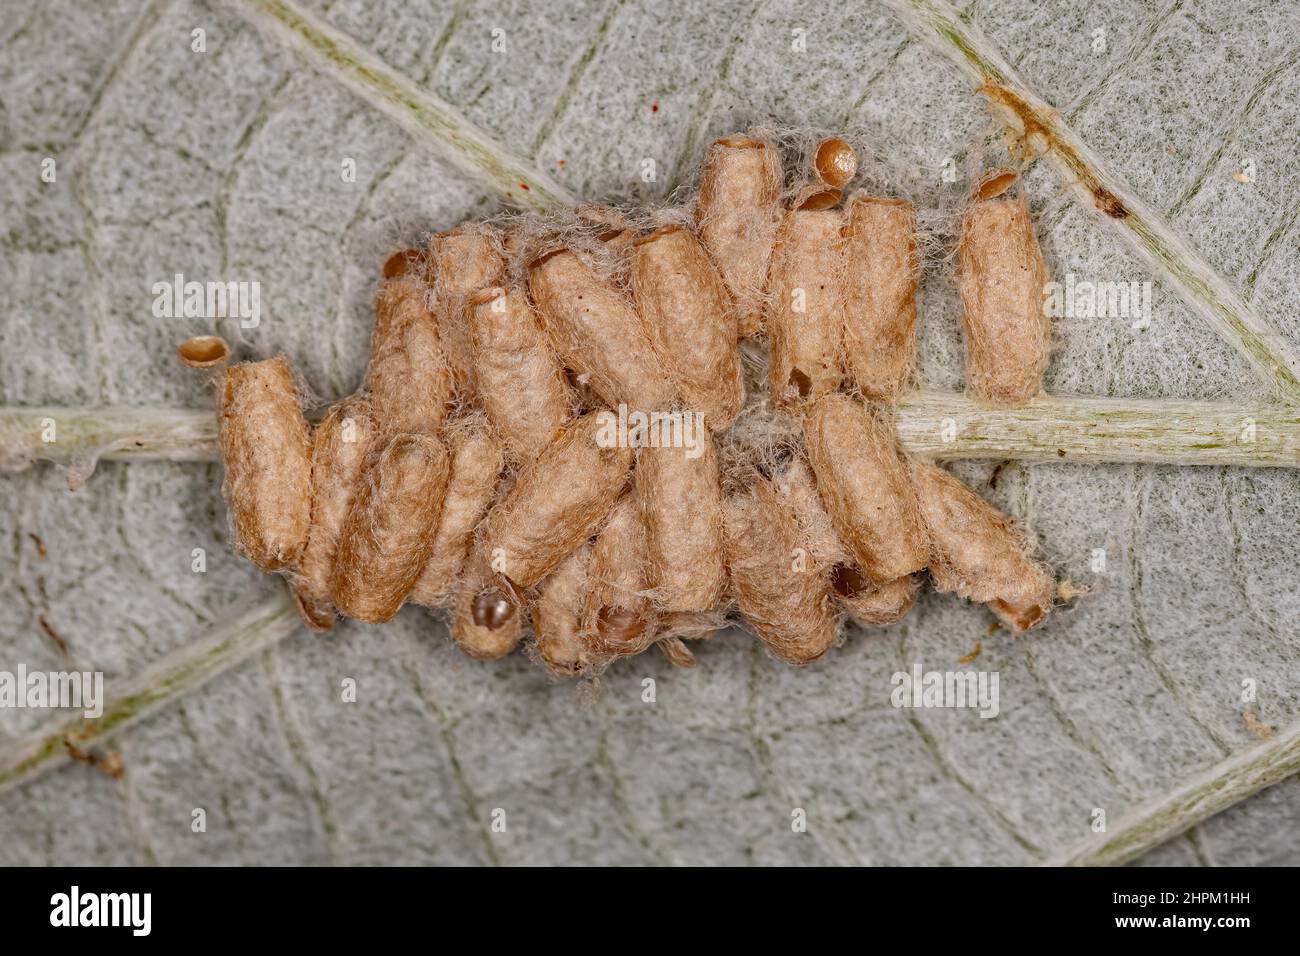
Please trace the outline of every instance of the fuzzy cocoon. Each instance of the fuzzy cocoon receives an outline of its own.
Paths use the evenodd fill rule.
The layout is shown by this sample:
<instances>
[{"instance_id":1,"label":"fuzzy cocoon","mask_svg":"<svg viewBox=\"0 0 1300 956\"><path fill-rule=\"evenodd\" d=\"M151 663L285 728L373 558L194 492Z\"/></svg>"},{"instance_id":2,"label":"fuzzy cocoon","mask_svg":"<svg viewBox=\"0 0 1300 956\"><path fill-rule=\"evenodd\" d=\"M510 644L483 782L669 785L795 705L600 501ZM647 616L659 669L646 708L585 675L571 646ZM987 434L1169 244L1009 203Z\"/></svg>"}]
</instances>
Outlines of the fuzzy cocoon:
<instances>
[{"instance_id":1,"label":"fuzzy cocoon","mask_svg":"<svg viewBox=\"0 0 1300 956\"><path fill-rule=\"evenodd\" d=\"M701 241L712 256L735 303L740 334L752 335L760 330L766 297L766 283L775 234L781 219L780 199L784 180L780 155L772 143L749 136L732 136L717 140L711 147L703 167L695 212L695 224Z\"/></svg>"},{"instance_id":2,"label":"fuzzy cocoon","mask_svg":"<svg viewBox=\"0 0 1300 956\"><path fill-rule=\"evenodd\" d=\"M793 458L773 476L773 484L779 500L795 519L808 552L810 564L818 571L828 574L834 599L839 608L857 623L866 626L883 626L897 622L910 611L916 596L915 579L909 575L877 587L860 570L852 553L844 546L835 530L833 521L821 502L812 472L800 458Z\"/></svg>"},{"instance_id":3,"label":"fuzzy cocoon","mask_svg":"<svg viewBox=\"0 0 1300 956\"><path fill-rule=\"evenodd\" d=\"M770 357L769 392L778 405L794 406L814 401L838 389L841 381L841 353L843 346L844 305L842 215L841 210L793 210L787 213L775 240L768 283L769 298L766 319Z\"/></svg>"},{"instance_id":4,"label":"fuzzy cocoon","mask_svg":"<svg viewBox=\"0 0 1300 956\"><path fill-rule=\"evenodd\" d=\"M502 444L480 416L454 423L448 436L451 448L450 470L443 503L431 552L409 597L409 601L431 608L445 607L452 598L456 579L462 570L474 531L494 499L504 462Z\"/></svg>"},{"instance_id":5,"label":"fuzzy cocoon","mask_svg":"<svg viewBox=\"0 0 1300 956\"><path fill-rule=\"evenodd\" d=\"M804 539L793 515L783 506L769 480L758 476L748 488L729 495L724 506L725 543L731 595L747 624L777 658L798 666L820 659L836 643L839 628L832 607L826 574L808 559L808 542Z\"/></svg>"},{"instance_id":6,"label":"fuzzy cocoon","mask_svg":"<svg viewBox=\"0 0 1300 956\"><path fill-rule=\"evenodd\" d=\"M295 582L295 598L304 621L313 629L324 630L331 628L336 614L330 594L330 582L340 535L362 471L379 431L368 400L364 396L354 395L335 404L314 430L311 462L312 496L310 527Z\"/></svg>"},{"instance_id":7,"label":"fuzzy cocoon","mask_svg":"<svg viewBox=\"0 0 1300 956\"><path fill-rule=\"evenodd\" d=\"M452 391L452 379L437 319L430 307L430 291L417 271L408 269L381 281L376 301L375 321L366 380L376 419L387 434L423 432L434 432L444 421Z\"/></svg>"},{"instance_id":8,"label":"fuzzy cocoon","mask_svg":"<svg viewBox=\"0 0 1300 956\"><path fill-rule=\"evenodd\" d=\"M560 364L522 287L506 289L498 286L476 292L464 314L469 327L478 398L513 461L530 462L552 442L571 414L572 399Z\"/></svg>"},{"instance_id":9,"label":"fuzzy cocoon","mask_svg":"<svg viewBox=\"0 0 1300 956\"><path fill-rule=\"evenodd\" d=\"M438 439L424 434L398 434L391 437L366 466L341 533L331 580L331 592L338 610L349 617L369 623L384 623L395 615L412 590L431 553L447 483L449 467L447 451Z\"/></svg>"},{"instance_id":10,"label":"fuzzy cocoon","mask_svg":"<svg viewBox=\"0 0 1300 956\"><path fill-rule=\"evenodd\" d=\"M475 367L473 359L469 327L463 316L470 298L480 290L500 283L504 266L501 237L494 227L481 223L466 223L453 229L434 235L428 244L426 267L427 284L431 287L434 310L443 332L444 345L451 371L450 386L462 397L473 394Z\"/></svg>"},{"instance_id":11,"label":"fuzzy cocoon","mask_svg":"<svg viewBox=\"0 0 1300 956\"><path fill-rule=\"evenodd\" d=\"M584 598L587 592L588 575L592 549L590 544L584 544L566 558L539 586L539 593L532 609L532 622L538 656L551 673L560 677L579 677L591 671L598 665L581 636L581 619Z\"/></svg>"},{"instance_id":12,"label":"fuzzy cocoon","mask_svg":"<svg viewBox=\"0 0 1300 956\"><path fill-rule=\"evenodd\" d=\"M287 360L278 358L235 365L224 372L219 425L221 450L226 469L221 491L227 503L236 549L263 571L278 571L296 566L305 545L311 518L311 443L294 375Z\"/></svg>"},{"instance_id":13,"label":"fuzzy cocoon","mask_svg":"<svg viewBox=\"0 0 1300 956\"><path fill-rule=\"evenodd\" d=\"M1013 173L996 173L986 179L985 185L972 199L963 218L958 258L958 284L963 306L962 322L967 356L967 387L973 396L993 404L1020 405L1042 392L1042 379L1048 365L1052 328L1044 307L1045 286L1050 279L1024 196L1001 194L1016 180Z\"/></svg>"},{"instance_id":14,"label":"fuzzy cocoon","mask_svg":"<svg viewBox=\"0 0 1300 956\"><path fill-rule=\"evenodd\" d=\"M648 596L646 576L648 561L645 524L640 504L632 493L617 502L594 542L588 573L581 620L582 639L591 654L598 659L636 654L643 651L653 642L656 632L656 615Z\"/></svg>"},{"instance_id":15,"label":"fuzzy cocoon","mask_svg":"<svg viewBox=\"0 0 1300 956\"><path fill-rule=\"evenodd\" d=\"M1055 591L1053 577L1044 566L1033 559L1031 546L1010 520L947 471L929 462L914 461L910 470L931 540L930 576L938 590L987 604L1010 631L1021 632L1041 623L1051 611Z\"/></svg>"},{"instance_id":16,"label":"fuzzy cocoon","mask_svg":"<svg viewBox=\"0 0 1300 956\"><path fill-rule=\"evenodd\" d=\"M521 589L534 586L598 529L627 485L632 463L632 449L621 447L600 448L596 436L603 429L599 414L593 412L574 420L540 456L520 472L513 488L485 519L484 543L495 570Z\"/></svg>"},{"instance_id":17,"label":"fuzzy cocoon","mask_svg":"<svg viewBox=\"0 0 1300 956\"><path fill-rule=\"evenodd\" d=\"M697 238L688 230L675 224L661 228L636 242L632 284L634 300L644 322L655 357L666 371L687 408L704 412L707 425L716 432L731 426L744 402L745 394L742 365L737 347L739 332L735 313L721 276Z\"/></svg>"},{"instance_id":18,"label":"fuzzy cocoon","mask_svg":"<svg viewBox=\"0 0 1300 956\"><path fill-rule=\"evenodd\" d=\"M707 611L689 612L671 612L660 615L658 635L660 642L676 639L683 641L693 641L708 640L732 624L728 617L727 603L725 600Z\"/></svg>"},{"instance_id":19,"label":"fuzzy cocoon","mask_svg":"<svg viewBox=\"0 0 1300 956\"><path fill-rule=\"evenodd\" d=\"M645 585L653 589L656 606L669 612L706 611L721 599L725 585L725 565L722 537L722 489L717 452L707 432L700 435L699 457L690 458L690 449L679 447L643 448L638 455L635 482L646 533L647 569Z\"/></svg>"},{"instance_id":20,"label":"fuzzy cocoon","mask_svg":"<svg viewBox=\"0 0 1300 956\"><path fill-rule=\"evenodd\" d=\"M796 454L783 464L773 469L772 484L778 501L796 522L801 540L813 568L819 573L827 572L833 567L853 562L853 556L840 540L829 514L821 502L814 477L804 458Z\"/></svg>"},{"instance_id":21,"label":"fuzzy cocoon","mask_svg":"<svg viewBox=\"0 0 1300 956\"><path fill-rule=\"evenodd\" d=\"M805 414L805 443L821 499L840 538L853 555L861 571L873 582L881 585L925 567L929 556L928 538L906 465L898 452L894 433L858 402L838 393L821 399Z\"/></svg>"},{"instance_id":22,"label":"fuzzy cocoon","mask_svg":"<svg viewBox=\"0 0 1300 956\"><path fill-rule=\"evenodd\" d=\"M646 411L667 409L673 404L674 390L655 355L638 313L620 289L600 277L571 249L558 249L535 260L529 268L529 290L552 344L563 362L579 376L587 375L591 388L611 409L624 402L631 409Z\"/></svg>"},{"instance_id":23,"label":"fuzzy cocoon","mask_svg":"<svg viewBox=\"0 0 1300 956\"><path fill-rule=\"evenodd\" d=\"M845 259L844 338L845 373L866 399L893 404L905 387L914 364L915 352L916 298L920 261L917 246L915 216L911 202L859 195L849 206L846 218L844 252Z\"/></svg>"}]
</instances>

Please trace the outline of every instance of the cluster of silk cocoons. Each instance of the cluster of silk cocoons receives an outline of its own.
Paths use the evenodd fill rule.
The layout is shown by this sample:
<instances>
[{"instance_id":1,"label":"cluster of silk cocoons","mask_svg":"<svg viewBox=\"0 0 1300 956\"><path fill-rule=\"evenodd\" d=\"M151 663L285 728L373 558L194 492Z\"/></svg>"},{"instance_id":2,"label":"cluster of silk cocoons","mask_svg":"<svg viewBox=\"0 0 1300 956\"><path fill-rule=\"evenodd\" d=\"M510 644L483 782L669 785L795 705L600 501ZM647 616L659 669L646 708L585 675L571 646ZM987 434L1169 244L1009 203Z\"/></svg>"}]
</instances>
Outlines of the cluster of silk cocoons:
<instances>
[{"instance_id":1,"label":"cluster of silk cocoons","mask_svg":"<svg viewBox=\"0 0 1300 956\"><path fill-rule=\"evenodd\" d=\"M722 138L708 148L694 195L679 204L630 210L592 204L548 216L525 215L463 225L391 255L382 266L368 366L362 387L310 425L302 412L305 389L283 356L221 370L220 435L228 505L237 549L261 569L286 575L305 623L324 631L340 616L383 624L409 602L447 616L455 643L471 658L492 661L523 647L555 676L595 676L613 661L657 646L677 666L694 666L693 644L734 623L748 629L780 660L799 666L820 659L840 641L848 620L874 628L907 615L923 583L985 606L1012 632L1033 628L1050 613L1054 578L1019 528L940 466L905 454L892 428L893 407L914 384L916 291L923 258L915 211L907 199L851 188L859 155L845 139L829 138L794 151L759 132ZM1039 394L1051 332L1040 305L1046 268L1014 172L996 171L983 178L962 212L957 255L970 394L988 404L1017 404Z\"/></svg>"}]
</instances>

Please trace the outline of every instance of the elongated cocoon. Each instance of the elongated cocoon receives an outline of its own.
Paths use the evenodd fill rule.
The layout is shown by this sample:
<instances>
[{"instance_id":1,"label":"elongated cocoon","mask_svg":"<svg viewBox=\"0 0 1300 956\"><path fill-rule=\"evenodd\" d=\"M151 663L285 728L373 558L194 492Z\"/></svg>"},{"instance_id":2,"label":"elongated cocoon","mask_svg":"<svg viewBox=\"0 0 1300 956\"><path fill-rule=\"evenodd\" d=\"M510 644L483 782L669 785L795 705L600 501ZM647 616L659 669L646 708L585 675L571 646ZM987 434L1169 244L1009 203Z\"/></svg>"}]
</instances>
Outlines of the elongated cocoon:
<instances>
[{"instance_id":1,"label":"elongated cocoon","mask_svg":"<svg viewBox=\"0 0 1300 956\"><path fill-rule=\"evenodd\" d=\"M429 307L429 289L414 271L403 271L381 282L376 304L376 315L366 380L376 419L388 435L403 432L433 432L444 422L453 387L436 317Z\"/></svg>"},{"instance_id":2,"label":"elongated cocoon","mask_svg":"<svg viewBox=\"0 0 1300 956\"><path fill-rule=\"evenodd\" d=\"M675 394L651 347L650 342L636 310L618 289L604 281L570 250L560 249L537 260L529 268L530 291L551 342L563 362L580 375L588 374L590 387L612 408L623 402L631 409L645 412L669 409Z\"/></svg>"},{"instance_id":3,"label":"elongated cocoon","mask_svg":"<svg viewBox=\"0 0 1300 956\"><path fill-rule=\"evenodd\" d=\"M478 394L487 416L502 439L511 457L518 461L531 461L549 445L570 415L570 398L564 373L522 288L505 289L498 286L479 291L472 299L465 315L469 324Z\"/></svg>"},{"instance_id":4,"label":"elongated cocoon","mask_svg":"<svg viewBox=\"0 0 1300 956\"><path fill-rule=\"evenodd\" d=\"M842 212L835 210L792 210L786 214L776 238L770 269L767 326L770 357L769 377L772 397L780 406L811 402L839 388L844 315Z\"/></svg>"},{"instance_id":5,"label":"elongated cocoon","mask_svg":"<svg viewBox=\"0 0 1300 956\"><path fill-rule=\"evenodd\" d=\"M784 508L767 478L757 478L751 487L727 498L724 508L725 543L732 595L749 626L777 658L798 666L820 659L836 641L838 628L832 610L828 583L824 573L807 562L807 545L793 516Z\"/></svg>"},{"instance_id":6,"label":"elongated cocoon","mask_svg":"<svg viewBox=\"0 0 1300 956\"><path fill-rule=\"evenodd\" d=\"M384 623L395 615L411 591L430 555L448 478L448 456L441 442L429 435L397 434L368 462L342 530L331 581L331 591L339 611L349 617L369 623Z\"/></svg>"},{"instance_id":7,"label":"elongated cocoon","mask_svg":"<svg viewBox=\"0 0 1300 956\"><path fill-rule=\"evenodd\" d=\"M921 508L929 529L932 548L930 575L938 590L987 604L1008 628L1019 633L1041 622L1051 610L1054 593L1053 579L1046 569L1031 558L1027 542L1014 528L1009 519L945 470L927 462L914 461L911 469Z\"/></svg>"},{"instance_id":8,"label":"elongated cocoon","mask_svg":"<svg viewBox=\"0 0 1300 956\"><path fill-rule=\"evenodd\" d=\"M487 661L499 659L513 651L520 641L523 631L522 612L515 596L492 578L484 555L476 554L458 590L452 626L453 640L463 652L475 660Z\"/></svg>"},{"instance_id":9,"label":"elongated cocoon","mask_svg":"<svg viewBox=\"0 0 1300 956\"><path fill-rule=\"evenodd\" d=\"M352 396L335 404L313 432L311 524L295 585L299 609L305 621L316 630L332 627L335 613L329 590L340 534L356 489L359 477L378 432L369 403L363 396Z\"/></svg>"},{"instance_id":10,"label":"elongated cocoon","mask_svg":"<svg viewBox=\"0 0 1300 956\"><path fill-rule=\"evenodd\" d=\"M774 145L752 137L734 136L717 140L711 147L703 167L695 217L700 239L714 260L735 303L741 335L753 335L761 326L767 276L774 238L781 216L779 201L783 185L781 161Z\"/></svg>"},{"instance_id":11,"label":"elongated cocoon","mask_svg":"<svg viewBox=\"0 0 1300 956\"><path fill-rule=\"evenodd\" d=\"M431 553L409 597L410 601L432 608L445 606L452 599L453 585L464 564L474 529L493 502L504 460L501 442L483 425L468 424L451 436L451 457L449 478Z\"/></svg>"},{"instance_id":12,"label":"elongated cocoon","mask_svg":"<svg viewBox=\"0 0 1300 956\"><path fill-rule=\"evenodd\" d=\"M645 527L648 562L645 585L654 589L655 605L667 611L705 611L720 601L725 585L725 566L722 537L722 493L717 453L707 432L701 434L701 447L646 447L639 452L635 480Z\"/></svg>"},{"instance_id":13,"label":"elongated cocoon","mask_svg":"<svg viewBox=\"0 0 1300 956\"><path fill-rule=\"evenodd\" d=\"M493 230L485 226L467 226L434 235L429 241L427 279L441 298L466 297L483 288L497 284L503 268L499 239Z\"/></svg>"},{"instance_id":14,"label":"elongated cocoon","mask_svg":"<svg viewBox=\"0 0 1300 956\"><path fill-rule=\"evenodd\" d=\"M465 225L433 236L429 241L427 271L428 281L434 292L435 305L456 392L463 396L472 394L476 383L469 326L464 313L469 299L475 292L500 283L504 267L499 236L493 228L481 225Z\"/></svg>"},{"instance_id":15,"label":"elongated cocoon","mask_svg":"<svg viewBox=\"0 0 1300 956\"><path fill-rule=\"evenodd\" d=\"M494 569L522 589L534 586L598 529L627 484L632 461L632 449L624 447L600 447L596 438L606 430L599 413L590 413L575 420L554 443L520 473L512 490L485 518L484 542Z\"/></svg>"},{"instance_id":16,"label":"elongated cocoon","mask_svg":"<svg viewBox=\"0 0 1300 956\"><path fill-rule=\"evenodd\" d=\"M919 266L913 205L905 200L858 197L849 208L845 230L845 274L844 341L845 369L850 379L867 398L893 404L905 386L914 362L917 285Z\"/></svg>"},{"instance_id":17,"label":"elongated cocoon","mask_svg":"<svg viewBox=\"0 0 1300 956\"><path fill-rule=\"evenodd\" d=\"M910 575L901 577L878 587L872 585L853 567L841 565L835 568L832 575L832 586L838 603L857 624L870 627L883 626L895 623L907 614L914 604L917 594L917 585L914 577Z\"/></svg>"},{"instance_id":18,"label":"elongated cocoon","mask_svg":"<svg viewBox=\"0 0 1300 956\"><path fill-rule=\"evenodd\" d=\"M593 545L582 617L583 639L591 653L599 657L625 656L642 652L654 641L656 629L655 614L646 593L647 554L645 525L639 504L634 496L627 495L617 503Z\"/></svg>"},{"instance_id":19,"label":"elongated cocoon","mask_svg":"<svg viewBox=\"0 0 1300 956\"><path fill-rule=\"evenodd\" d=\"M818 573L827 572L835 566L852 562L853 558L839 538L832 521L821 502L813 476L808 466L802 458L796 457L774 471L772 481L777 500L796 522L811 567Z\"/></svg>"},{"instance_id":20,"label":"elongated cocoon","mask_svg":"<svg viewBox=\"0 0 1300 956\"><path fill-rule=\"evenodd\" d=\"M225 372L220 415L220 441L225 470L222 491L230 511L236 549L264 571L277 571L297 564L305 544L310 522L311 496L311 445L294 377L286 359L278 358L232 366Z\"/></svg>"},{"instance_id":21,"label":"elongated cocoon","mask_svg":"<svg viewBox=\"0 0 1300 956\"><path fill-rule=\"evenodd\" d=\"M906 466L898 454L894 436L861 405L845 395L827 395L807 411L805 419L806 447L820 497L842 542L849 549L863 573L875 584L883 584L927 566L929 543Z\"/></svg>"},{"instance_id":22,"label":"elongated cocoon","mask_svg":"<svg viewBox=\"0 0 1300 956\"><path fill-rule=\"evenodd\" d=\"M703 411L709 427L716 432L732 425L745 399L743 373L737 344L739 333L735 312L722 279L700 242L687 229L671 225L637 241L633 278L634 298L646 327L654 353L689 409Z\"/></svg>"},{"instance_id":23,"label":"elongated cocoon","mask_svg":"<svg viewBox=\"0 0 1300 956\"><path fill-rule=\"evenodd\" d=\"M1022 404L1042 392L1042 378L1048 364L1051 330L1044 308L1045 285L1050 280L1024 196L982 198L978 192L965 212L959 249L959 289L963 304L963 325L967 357L967 385L973 396L998 404ZM1002 174L987 181L1003 190L1015 179L1013 174Z\"/></svg>"},{"instance_id":24,"label":"elongated cocoon","mask_svg":"<svg viewBox=\"0 0 1300 956\"><path fill-rule=\"evenodd\" d=\"M812 569L828 574L836 604L858 623L867 626L880 626L900 620L912 607L916 594L915 579L909 575L877 587L860 571L853 556L840 540L829 515L821 503L812 474L802 460L795 458L774 475L773 483L780 502L797 521Z\"/></svg>"},{"instance_id":25,"label":"elongated cocoon","mask_svg":"<svg viewBox=\"0 0 1300 956\"><path fill-rule=\"evenodd\" d=\"M531 612L538 655L553 674L563 677L577 677L591 669L596 664L581 636L581 619L583 603L587 591L588 573L591 556L591 545L585 544L564 560L540 585L540 592Z\"/></svg>"}]
</instances>

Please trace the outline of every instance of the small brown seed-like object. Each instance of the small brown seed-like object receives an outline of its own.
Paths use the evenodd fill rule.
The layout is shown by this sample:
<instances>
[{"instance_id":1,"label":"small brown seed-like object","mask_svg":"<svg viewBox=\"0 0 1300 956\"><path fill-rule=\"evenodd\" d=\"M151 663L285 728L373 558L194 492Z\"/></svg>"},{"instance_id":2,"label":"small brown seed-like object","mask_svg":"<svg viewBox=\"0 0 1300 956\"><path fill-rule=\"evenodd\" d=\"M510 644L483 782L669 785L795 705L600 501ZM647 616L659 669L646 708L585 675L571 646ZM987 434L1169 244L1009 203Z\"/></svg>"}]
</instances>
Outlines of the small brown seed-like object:
<instances>
[{"instance_id":1,"label":"small brown seed-like object","mask_svg":"<svg viewBox=\"0 0 1300 956\"><path fill-rule=\"evenodd\" d=\"M306 542L311 512L311 444L292 370L285 358L236 365L225 371L220 416L220 441L225 470L222 491L230 511L236 549L264 571L277 571L297 565Z\"/></svg>"},{"instance_id":2,"label":"small brown seed-like object","mask_svg":"<svg viewBox=\"0 0 1300 956\"><path fill-rule=\"evenodd\" d=\"M829 395L808 410L805 420L806 446L820 496L840 538L853 555L859 568L874 583L880 586L925 567L929 556L928 538L907 469L896 448L894 436L861 405L844 395Z\"/></svg>"},{"instance_id":3,"label":"small brown seed-like object","mask_svg":"<svg viewBox=\"0 0 1300 956\"><path fill-rule=\"evenodd\" d=\"M331 593L341 614L369 623L384 623L392 618L409 595L429 557L443 503L448 474L448 456L441 442L429 435L401 434L394 435L367 464L341 532L331 583Z\"/></svg>"},{"instance_id":4,"label":"small brown seed-like object","mask_svg":"<svg viewBox=\"0 0 1300 956\"><path fill-rule=\"evenodd\" d=\"M1042 621L1050 612L1055 591L1051 574L1031 557L1028 545L1006 517L947 471L927 462L914 461L911 470L932 543L930 575L938 590L987 604L1007 627L1016 632L1027 630Z\"/></svg>"},{"instance_id":5,"label":"small brown seed-like object","mask_svg":"<svg viewBox=\"0 0 1300 956\"><path fill-rule=\"evenodd\" d=\"M834 137L823 140L819 145L814 157L814 167L818 176L827 186L842 190L852 179L858 170L858 161L856 153L850 144L842 138Z\"/></svg>"},{"instance_id":6,"label":"small brown seed-like object","mask_svg":"<svg viewBox=\"0 0 1300 956\"><path fill-rule=\"evenodd\" d=\"M504 461L501 443L483 424L470 422L459 428L451 438L451 459L446 491L431 553L409 597L410 602L433 608L445 606L452 598L455 580L465 562L473 531L492 503Z\"/></svg>"},{"instance_id":7,"label":"small brown seed-like object","mask_svg":"<svg viewBox=\"0 0 1300 956\"><path fill-rule=\"evenodd\" d=\"M601 447L597 438L608 428L599 413L590 413L573 421L561 437L545 450L537 460L523 469L509 495L487 515L484 525L484 541L493 569L522 589L534 586L597 530L626 486L632 462L632 449L623 447Z\"/></svg>"},{"instance_id":8,"label":"small brown seed-like object","mask_svg":"<svg viewBox=\"0 0 1300 956\"><path fill-rule=\"evenodd\" d=\"M850 204L845 232L845 278L844 341L846 373L866 398L893 404L903 389L913 366L915 349L916 295L919 268L914 211L910 201L859 196Z\"/></svg>"},{"instance_id":9,"label":"small brown seed-like object","mask_svg":"<svg viewBox=\"0 0 1300 956\"><path fill-rule=\"evenodd\" d=\"M515 595L494 581L483 555L477 553L471 560L471 565L459 587L451 630L455 643L467 656L480 661L498 660L513 651L521 639L523 629L522 614Z\"/></svg>"},{"instance_id":10,"label":"small brown seed-like object","mask_svg":"<svg viewBox=\"0 0 1300 956\"><path fill-rule=\"evenodd\" d=\"M549 445L570 414L570 396L563 371L522 288L505 289L498 286L478 291L471 299L465 318L469 322L478 394L488 417L514 460L524 462L533 460Z\"/></svg>"},{"instance_id":11,"label":"small brown seed-like object","mask_svg":"<svg viewBox=\"0 0 1300 956\"><path fill-rule=\"evenodd\" d=\"M781 214L778 206L784 180L779 156L773 144L747 136L731 136L714 142L703 167L695 218L700 239L713 258L735 302L741 335L750 336L760 329L770 257Z\"/></svg>"},{"instance_id":12,"label":"small brown seed-like object","mask_svg":"<svg viewBox=\"0 0 1300 956\"><path fill-rule=\"evenodd\" d=\"M745 398L743 373L737 344L739 333L734 310L724 282L700 242L685 228L668 225L637 241L633 277L634 299L644 322L656 357L661 362L688 408L702 411L711 430L722 431L734 422Z\"/></svg>"},{"instance_id":13,"label":"small brown seed-like object","mask_svg":"<svg viewBox=\"0 0 1300 956\"><path fill-rule=\"evenodd\" d=\"M730 496L724 506L726 552L732 593L746 621L774 655L790 664L803 665L821 658L836 641L838 628L832 611L829 589L825 574L807 563L807 545L793 516L785 509L768 479L758 477L749 489Z\"/></svg>"},{"instance_id":14,"label":"small brown seed-like object","mask_svg":"<svg viewBox=\"0 0 1300 956\"><path fill-rule=\"evenodd\" d=\"M647 550L645 525L639 503L633 495L627 495L617 503L593 545L581 625L583 639L592 654L598 657L626 656L642 652L654 641L656 629L655 614L646 593Z\"/></svg>"},{"instance_id":15,"label":"small brown seed-like object","mask_svg":"<svg viewBox=\"0 0 1300 956\"><path fill-rule=\"evenodd\" d=\"M829 209L839 202L844 188L856 173L858 165L857 155L851 146L843 139L837 137L822 140L813 158L813 171L816 181L810 182L801 189L794 200L791 208L806 210Z\"/></svg>"},{"instance_id":16,"label":"small brown seed-like object","mask_svg":"<svg viewBox=\"0 0 1300 956\"><path fill-rule=\"evenodd\" d=\"M646 412L669 409L675 393L655 356L638 313L619 290L599 277L572 250L560 249L540 257L529 268L530 292L553 346L564 363L578 374L589 376L589 385L611 408L625 402L631 409Z\"/></svg>"},{"instance_id":17,"label":"small brown seed-like object","mask_svg":"<svg viewBox=\"0 0 1300 956\"><path fill-rule=\"evenodd\" d=\"M771 358L769 372L771 395L780 406L814 401L838 388L841 378L840 368L844 315L842 213L836 210L817 211L795 210L786 214L774 246L768 285L770 299L766 316Z\"/></svg>"},{"instance_id":18,"label":"small brown seed-like object","mask_svg":"<svg viewBox=\"0 0 1300 956\"><path fill-rule=\"evenodd\" d=\"M722 537L722 494L717 453L707 433L700 435L703 447L646 447L639 454L635 479L645 527L648 561L646 586L653 588L656 605L666 611L706 611L720 601L725 585L725 565Z\"/></svg>"},{"instance_id":19,"label":"small brown seed-like object","mask_svg":"<svg viewBox=\"0 0 1300 956\"><path fill-rule=\"evenodd\" d=\"M311 524L295 585L295 594L300 613L311 628L325 630L332 626L336 611L330 597L329 585L341 532L362 470L378 431L369 403L363 396L353 396L335 404L313 432Z\"/></svg>"},{"instance_id":20,"label":"small brown seed-like object","mask_svg":"<svg viewBox=\"0 0 1300 956\"><path fill-rule=\"evenodd\" d=\"M185 340L177 349L178 357L187 367L197 369L206 369L218 367L225 364L229 359L231 351L227 342L219 336L198 336Z\"/></svg>"},{"instance_id":21,"label":"small brown seed-like object","mask_svg":"<svg viewBox=\"0 0 1300 956\"><path fill-rule=\"evenodd\" d=\"M386 263L376 302L375 322L366 382L374 408L375 417L388 435L403 432L433 432L444 422L451 393L451 380L436 317L429 307L429 290L416 271L409 268L414 254L408 250L394 254Z\"/></svg>"},{"instance_id":22,"label":"small brown seed-like object","mask_svg":"<svg viewBox=\"0 0 1300 956\"><path fill-rule=\"evenodd\" d=\"M1051 326L1044 309L1044 290L1049 276L1024 196L1008 197L1001 194L1015 182L1016 174L1004 171L990 175L974 195L964 215L959 251L959 289L963 304L963 326L967 356L967 385L973 396L997 404L1022 404L1040 393L1049 357Z\"/></svg>"},{"instance_id":23,"label":"small brown seed-like object","mask_svg":"<svg viewBox=\"0 0 1300 956\"><path fill-rule=\"evenodd\" d=\"M553 674L563 677L577 677L591 670L596 663L589 653L580 633L583 600L587 590L588 572L591 556L591 545L585 544L563 561L540 585L540 593L532 611L532 619L538 655Z\"/></svg>"}]
</instances>

